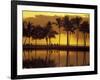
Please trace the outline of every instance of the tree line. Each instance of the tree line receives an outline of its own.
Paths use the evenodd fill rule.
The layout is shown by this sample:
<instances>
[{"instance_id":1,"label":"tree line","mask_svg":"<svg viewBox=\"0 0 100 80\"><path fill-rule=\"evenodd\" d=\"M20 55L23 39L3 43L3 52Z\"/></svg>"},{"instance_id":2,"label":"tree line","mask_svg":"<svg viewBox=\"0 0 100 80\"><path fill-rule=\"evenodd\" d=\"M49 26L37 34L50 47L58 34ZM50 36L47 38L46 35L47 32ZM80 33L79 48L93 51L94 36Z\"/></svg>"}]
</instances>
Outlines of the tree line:
<instances>
[{"instance_id":1,"label":"tree line","mask_svg":"<svg viewBox=\"0 0 100 80\"><path fill-rule=\"evenodd\" d=\"M76 46L78 46L79 38L79 33L80 31L83 35L84 43L84 47L86 46L86 42L87 34L89 34L89 21L84 19L85 18L83 18L79 16L72 17L68 16L64 16L63 18L59 17L55 19L57 21L55 22L48 21L46 25L43 26L39 25L33 25L35 24L30 22L26 23L27 22L23 21L23 37L27 37L26 39L27 39L28 38L29 40L31 36L35 41L35 45L37 45L37 40L40 39L38 40L43 39L47 40L46 41L47 46L51 44L52 42L51 43L51 38L55 38L55 35L59 35L59 47L60 45L61 31L60 32L61 27L63 27L65 32L66 32L67 38L67 42L66 40L67 44L65 45L70 46L69 44L70 40L69 42L70 34L71 34L75 33L76 30L76 38L77 43ZM69 62L68 64L69 60L69 52L70 51L66 50L66 66L68 66ZM58 32L53 30L52 27L53 29L53 25L58 26L59 30ZM83 64L87 63L86 62L86 52L84 52L84 55ZM76 53L76 63L78 66L78 50ZM60 64L60 50L59 52L59 66ZM46 61L48 57L48 51L47 49L47 52ZM25 42L27 41L25 40L23 44L24 46L25 44ZM30 45L32 45L31 43Z\"/></svg>"}]
</instances>

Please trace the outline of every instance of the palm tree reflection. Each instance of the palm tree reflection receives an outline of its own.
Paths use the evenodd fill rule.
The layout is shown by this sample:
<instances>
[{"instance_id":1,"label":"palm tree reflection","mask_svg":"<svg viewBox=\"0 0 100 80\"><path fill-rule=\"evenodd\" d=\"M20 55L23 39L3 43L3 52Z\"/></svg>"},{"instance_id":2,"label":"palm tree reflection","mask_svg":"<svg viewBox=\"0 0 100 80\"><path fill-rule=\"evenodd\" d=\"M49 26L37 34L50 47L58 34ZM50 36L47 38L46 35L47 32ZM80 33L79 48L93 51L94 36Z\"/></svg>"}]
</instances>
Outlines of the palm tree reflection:
<instances>
[{"instance_id":1,"label":"palm tree reflection","mask_svg":"<svg viewBox=\"0 0 100 80\"><path fill-rule=\"evenodd\" d=\"M86 45L86 38L87 38L86 34L89 34L89 22L87 21L83 21L81 25L80 30L83 34L84 42L84 48ZM84 51L83 61L83 65L87 64L86 63L86 52Z\"/></svg>"}]
</instances>

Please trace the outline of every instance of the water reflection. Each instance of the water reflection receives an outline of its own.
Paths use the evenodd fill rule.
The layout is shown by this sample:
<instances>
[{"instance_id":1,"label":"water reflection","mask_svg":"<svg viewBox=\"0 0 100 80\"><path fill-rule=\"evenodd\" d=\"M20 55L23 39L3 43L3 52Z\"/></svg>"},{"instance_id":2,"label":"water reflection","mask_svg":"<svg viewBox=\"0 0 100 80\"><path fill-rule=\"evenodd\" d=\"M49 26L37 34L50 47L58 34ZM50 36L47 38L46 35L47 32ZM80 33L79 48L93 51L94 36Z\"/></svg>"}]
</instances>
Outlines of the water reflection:
<instances>
[{"instance_id":1,"label":"water reflection","mask_svg":"<svg viewBox=\"0 0 100 80\"><path fill-rule=\"evenodd\" d=\"M65 67L67 62L67 60L69 61L68 62L67 66L80 66L89 65L89 51L84 52L82 51L69 51L68 59L67 59L67 53L66 51L62 50L27 50L29 51L25 50L23 52L23 60L24 62L27 61L25 62L29 61L33 61L33 59L36 63L37 60L41 60L40 63L42 61L43 62L44 61L44 65L48 64L48 61L50 64L50 61L53 62L51 66L46 66L49 67ZM41 65L42 66L38 65L40 66L36 66L36 68L43 66L44 67L42 64L43 64L42 62ZM34 63L30 63L32 67L33 66L34 68ZM27 66L24 66L22 67L26 68L30 65L25 65Z\"/></svg>"}]
</instances>

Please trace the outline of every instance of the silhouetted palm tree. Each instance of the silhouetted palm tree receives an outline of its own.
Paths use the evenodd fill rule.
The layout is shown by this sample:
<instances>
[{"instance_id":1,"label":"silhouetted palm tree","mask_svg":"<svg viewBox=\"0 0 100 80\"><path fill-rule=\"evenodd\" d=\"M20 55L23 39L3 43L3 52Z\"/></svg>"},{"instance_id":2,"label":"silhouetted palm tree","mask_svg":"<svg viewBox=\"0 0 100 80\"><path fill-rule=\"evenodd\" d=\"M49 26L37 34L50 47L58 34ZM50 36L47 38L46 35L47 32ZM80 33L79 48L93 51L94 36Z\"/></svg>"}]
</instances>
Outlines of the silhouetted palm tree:
<instances>
[{"instance_id":1,"label":"silhouetted palm tree","mask_svg":"<svg viewBox=\"0 0 100 80\"><path fill-rule=\"evenodd\" d=\"M28 45L30 45L30 40L32 28L32 23L28 22L29 23L23 22L23 36L25 36L26 38L24 43L23 44L24 47L27 37L29 39L29 41ZM29 54L29 60L30 58L30 52Z\"/></svg>"},{"instance_id":2,"label":"silhouetted palm tree","mask_svg":"<svg viewBox=\"0 0 100 80\"><path fill-rule=\"evenodd\" d=\"M63 28L64 26L67 36L67 47L69 47L69 32L73 32L73 29L74 27L69 16L65 16L63 22L64 20L63 24ZM69 51L67 49L66 60L67 58L66 66L68 66L68 63L70 59L69 58Z\"/></svg>"},{"instance_id":3,"label":"silhouetted palm tree","mask_svg":"<svg viewBox=\"0 0 100 80\"><path fill-rule=\"evenodd\" d=\"M43 32L44 32L42 27L39 25L38 25L32 28L32 38L35 39L35 45L37 48L37 39L43 39L44 37ZM35 56L36 58L36 54L37 54L35 49Z\"/></svg>"},{"instance_id":4,"label":"silhouetted palm tree","mask_svg":"<svg viewBox=\"0 0 100 80\"><path fill-rule=\"evenodd\" d=\"M48 51L49 47L49 42L50 44L49 40L49 36L48 35L51 30L52 26L51 22L49 20L44 29L44 33L45 35L44 36L46 40L48 50L47 48L47 54L45 58L46 63L47 61L47 60L49 53Z\"/></svg>"},{"instance_id":5,"label":"silhouetted palm tree","mask_svg":"<svg viewBox=\"0 0 100 80\"><path fill-rule=\"evenodd\" d=\"M83 21L81 25L80 30L83 34L84 40L84 47L86 47L86 34L88 33L89 35L89 22L87 21ZM86 63L86 52L84 51L83 61L83 65L87 64Z\"/></svg>"},{"instance_id":6,"label":"silhouetted palm tree","mask_svg":"<svg viewBox=\"0 0 100 80\"><path fill-rule=\"evenodd\" d=\"M48 41L49 37L49 36L52 29L52 24L49 20L46 26L46 34L47 32L46 37ZM48 45L50 43L49 41Z\"/></svg>"},{"instance_id":7,"label":"silhouetted palm tree","mask_svg":"<svg viewBox=\"0 0 100 80\"><path fill-rule=\"evenodd\" d=\"M24 21L23 22L23 37L27 37L24 42L25 45L25 43L27 38L30 38L31 34L31 31L30 33L32 25L29 21L28 23Z\"/></svg>"},{"instance_id":8,"label":"silhouetted palm tree","mask_svg":"<svg viewBox=\"0 0 100 80\"><path fill-rule=\"evenodd\" d=\"M30 37L32 36L31 32L32 34L32 23L30 21L27 26L28 28L27 27L28 32L29 42L29 44L31 44L30 41Z\"/></svg>"},{"instance_id":9,"label":"silhouetted palm tree","mask_svg":"<svg viewBox=\"0 0 100 80\"><path fill-rule=\"evenodd\" d=\"M27 22L23 21L23 37L27 37L25 36L27 36L27 30L26 23ZM26 38L25 38L25 42L24 40L23 45L25 44L26 40Z\"/></svg>"},{"instance_id":10,"label":"silhouetted palm tree","mask_svg":"<svg viewBox=\"0 0 100 80\"><path fill-rule=\"evenodd\" d=\"M79 31L80 25L82 21L82 18L77 16L75 18L71 18L73 19L71 20L74 27L74 30L76 30L76 37L77 39L76 38L77 43L77 47L78 47L78 43L79 35ZM78 50L76 53L76 65L78 65Z\"/></svg>"},{"instance_id":11,"label":"silhouetted palm tree","mask_svg":"<svg viewBox=\"0 0 100 80\"><path fill-rule=\"evenodd\" d=\"M23 46L25 46L27 38L27 24L24 20L22 24L23 24L23 41L22 39L23 43ZM26 54L25 56L25 51L23 51L23 55L25 58Z\"/></svg>"},{"instance_id":12,"label":"silhouetted palm tree","mask_svg":"<svg viewBox=\"0 0 100 80\"><path fill-rule=\"evenodd\" d=\"M51 38L55 38L55 36L57 33L57 32L52 30L52 24L49 20L48 22L45 27L44 27L42 31L44 31L40 34L42 34L43 38L45 38L47 45L48 50L47 48L47 54L45 60L46 61L48 61L50 56L50 52L49 54L50 50L50 48L49 50L51 43Z\"/></svg>"},{"instance_id":13,"label":"silhouetted palm tree","mask_svg":"<svg viewBox=\"0 0 100 80\"><path fill-rule=\"evenodd\" d=\"M49 46L52 46L51 43L52 45L51 38L55 38L55 35L59 34L55 31L51 30L48 34L49 42ZM50 48L49 51L50 52L48 56L48 60L50 60L50 58L52 50Z\"/></svg>"},{"instance_id":14,"label":"silhouetted palm tree","mask_svg":"<svg viewBox=\"0 0 100 80\"><path fill-rule=\"evenodd\" d=\"M55 36L57 33L57 32L52 30L52 24L49 20L46 26L46 30L43 32L47 32L45 33L46 35L46 40L48 44L47 45L49 50L47 53L46 60L47 62L50 58L50 55L52 54L48 53L52 51L49 49L51 47L49 47L51 44L51 38L55 38Z\"/></svg>"},{"instance_id":15,"label":"silhouetted palm tree","mask_svg":"<svg viewBox=\"0 0 100 80\"><path fill-rule=\"evenodd\" d=\"M61 34L60 29L62 25L62 21L61 18L58 18L56 19L59 30L59 47L60 45L60 40ZM59 67L60 65L60 50L59 52Z\"/></svg>"}]
</instances>

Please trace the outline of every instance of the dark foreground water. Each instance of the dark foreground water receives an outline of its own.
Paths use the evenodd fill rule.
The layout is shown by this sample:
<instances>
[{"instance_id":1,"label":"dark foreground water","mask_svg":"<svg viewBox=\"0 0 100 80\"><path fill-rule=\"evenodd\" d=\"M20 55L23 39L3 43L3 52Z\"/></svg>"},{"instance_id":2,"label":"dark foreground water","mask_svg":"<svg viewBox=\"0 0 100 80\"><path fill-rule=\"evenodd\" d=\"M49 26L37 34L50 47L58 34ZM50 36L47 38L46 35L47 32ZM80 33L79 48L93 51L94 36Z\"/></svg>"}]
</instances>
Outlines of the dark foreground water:
<instances>
[{"instance_id":1,"label":"dark foreground water","mask_svg":"<svg viewBox=\"0 0 100 80\"><path fill-rule=\"evenodd\" d=\"M32 50L28 51L24 50L23 53L23 68L32 68L47 67L58 67L73 66L82 66L89 65L90 61L89 60L89 51L84 51L86 52L82 51L69 51L67 56L67 51L60 50L62 51L58 50Z\"/></svg>"}]
</instances>

